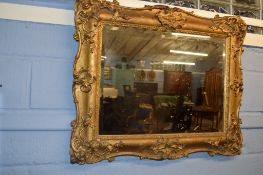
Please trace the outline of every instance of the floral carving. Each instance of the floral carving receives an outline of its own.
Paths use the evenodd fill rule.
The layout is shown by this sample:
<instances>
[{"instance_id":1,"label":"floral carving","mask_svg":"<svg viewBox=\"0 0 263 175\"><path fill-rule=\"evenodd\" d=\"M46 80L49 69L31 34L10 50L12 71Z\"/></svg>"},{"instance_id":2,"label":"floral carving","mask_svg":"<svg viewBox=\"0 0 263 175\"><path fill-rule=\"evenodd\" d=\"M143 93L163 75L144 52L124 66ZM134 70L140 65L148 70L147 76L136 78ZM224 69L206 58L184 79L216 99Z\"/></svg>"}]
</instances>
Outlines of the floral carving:
<instances>
[{"instance_id":1,"label":"floral carving","mask_svg":"<svg viewBox=\"0 0 263 175\"><path fill-rule=\"evenodd\" d=\"M241 94L243 91L243 83L242 79L240 79L236 77L230 85L230 89L233 90L236 96L239 94Z\"/></svg>"},{"instance_id":2,"label":"floral carving","mask_svg":"<svg viewBox=\"0 0 263 175\"><path fill-rule=\"evenodd\" d=\"M213 24L210 28L215 31L219 30L228 35L232 35L237 37L237 43L236 43L238 47L236 48L240 49L243 43L246 33L246 25L242 19L238 16L231 16L219 17L219 15L215 15L214 19L212 20Z\"/></svg>"},{"instance_id":3,"label":"floral carving","mask_svg":"<svg viewBox=\"0 0 263 175\"><path fill-rule=\"evenodd\" d=\"M116 0L112 0L114 1L112 3L106 2L103 3L101 8L105 8L109 10L113 13L112 17L112 21L113 20L121 19L128 20L131 18L126 14L125 13L123 7L118 4L120 3Z\"/></svg>"},{"instance_id":4,"label":"floral carving","mask_svg":"<svg viewBox=\"0 0 263 175\"><path fill-rule=\"evenodd\" d=\"M242 53L243 53L244 50L241 45L239 48L233 48L233 58L236 63L237 63L238 60L239 62L240 56L238 56ZM243 45L243 42L242 43Z\"/></svg>"},{"instance_id":5,"label":"floral carving","mask_svg":"<svg viewBox=\"0 0 263 175\"><path fill-rule=\"evenodd\" d=\"M88 43L90 48L91 53L93 53L96 46L95 41L96 30L99 24L99 18L97 14L96 16L95 10L96 12L96 8L91 9L93 10L87 11L83 10L78 13L78 16L75 21L78 26L82 28L82 32L79 35L81 36L79 37L77 34L73 36L78 40L81 38L80 42L81 41L83 43ZM97 6L92 6L95 7Z\"/></svg>"},{"instance_id":6,"label":"floral carving","mask_svg":"<svg viewBox=\"0 0 263 175\"><path fill-rule=\"evenodd\" d=\"M118 152L119 147L120 149L124 145L121 141L115 144L111 144L107 142L98 140L88 140L88 138L86 134L88 128L93 128L94 124L92 118L92 111L93 110L89 109L87 114L81 116L78 121L74 120L73 120L71 124L73 129L74 136L71 140L71 162L74 163L84 164L85 163L94 163L102 160L106 160L113 161L113 156L112 158L110 154Z\"/></svg>"},{"instance_id":7,"label":"floral carving","mask_svg":"<svg viewBox=\"0 0 263 175\"><path fill-rule=\"evenodd\" d=\"M179 9L170 9L168 10L160 11L157 15L157 16L159 20L162 24L164 26L168 26L168 28L177 29L181 29L184 24L185 24L186 20L186 19L180 11Z\"/></svg>"},{"instance_id":8,"label":"floral carving","mask_svg":"<svg viewBox=\"0 0 263 175\"><path fill-rule=\"evenodd\" d=\"M233 112L231 115L231 125L227 131L226 139L224 140L220 140L207 142L214 148L213 151L210 152L211 155L218 153L226 155L234 155L241 154L242 142L243 141L241 131L240 125L241 121Z\"/></svg>"},{"instance_id":9,"label":"floral carving","mask_svg":"<svg viewBox=\"0 0 263 175\"><path fill-rule=\"evenodd\" d=\"M81 42L83 43L87 43L89 44L90 52L93 53L96 46L95 41L96 32L99 25L100 19L99 15L101 11L101 10L106 9L112 12L112 20L116 20L120 18L127 20L130 19L124 12L123 14L123 8L119 5L118 1L114 0L113 1L112 3L105 0L80 0L79 7L81 9L76 15L75 21L76 25L82 28L81 37L82 38ZM77 36L76 34L74 38L79 38L79 37L75 37Z\"/></svg>"},{"instance_id":10,"label":"floral carving","mask_svg":"<svg viewBox=\"0 0 263 175\"><path fill-rule=\"evenodd\" d=\"M94 126L93 120L92 119L92 115L91 114L87 114L85 115L80 117L82 121L81 122L82 125L80 126L87 127L93 128Z\"/></svg>"},{"instance_id":11,"label":"floral carving","mask_svg":"<svg viewBox=\"0 0 263 175\"><path fill-rule=\"evenodd\" d=\"M185 156L185 155L183 152L184 145L175 140L171 140L167 138L159 138L150 148L146 148L148 149L147 152L148 152L147 156L140 158L145 158L162 159L174 159L179 158Z\"/></svg>"},{"instance_id":12,"label":"floral carving","mask_svg":"<svg viewBox=\"0 0 263 175\"><path fill-rule=\"evenodd\" d=\"M115 143L116 144L111 144L107 142L98 140L89 140L77 137L72 140L72 144L73 144L71 152L72 159L71 160L72 163L76 163L76 162L80 164L89 163L94 163L103 160L113 161L115 159L112 157L112 153L114 153L119 152L117 151L125 145L121 142Z\"/></svg>"},{"instance_id":13,"label":"floral carving","mask_svg":"<svg viewBox=\"0 0 263 175\"><path fill-rule=\"evenodd\" d=\"M81 68L78 72L78 73L74 75L73 85L75 86L78 85L80 86L80 90L83 92L87 93L91 91L92 89L92 85L96 80L96 78L90 73L89 72L87 69Z\"/></svg>"},{"instance_id":14,"label":"floral carving","mask_svg":"<svg viewBox=\"0 0 263 175\"><path fill-rule=\"evenodd\" d=\"M94 123L92 119L92 115L93 113L91 109L90 108L86 111L88 111L88 113L84 115L80 115L80 117L78 123L76 123L76 120L74 120L71 122L71 126L74 128L78 127L85 128L89 127L92 128L94 127Z\"/></svg>"}]
</instances>

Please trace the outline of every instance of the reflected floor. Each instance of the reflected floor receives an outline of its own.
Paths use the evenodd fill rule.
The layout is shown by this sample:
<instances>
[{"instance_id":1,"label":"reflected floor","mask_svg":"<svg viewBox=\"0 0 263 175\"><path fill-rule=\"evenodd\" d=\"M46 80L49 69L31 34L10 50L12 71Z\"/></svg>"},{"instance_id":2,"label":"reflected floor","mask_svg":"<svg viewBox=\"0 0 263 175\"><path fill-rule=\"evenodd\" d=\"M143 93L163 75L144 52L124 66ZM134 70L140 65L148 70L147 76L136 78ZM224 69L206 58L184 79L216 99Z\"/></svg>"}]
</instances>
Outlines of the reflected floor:
<instances>
[{"instance_id":1,"label":"reflected floor","mask_svg":"<svg viewBox=\"0 0 263 175\"><path fill-rule=\"evenodd\" d=\"M183 102L179 109L178 106L170 104L168 106L164 104L159 106L151 104L150 102L146 103L147 98L143 98L144 102L142 103L138 97L134 99L131 98L128 100L122 97L114 99L110 98L106 98L102 99L103 107L101 111L100 122L100 134L110 135L119 134L157 134L178 133L182 133L186 132L190 133L201 132L217 132L219 124L217 120L219 113L208 112L204 112L196 111L194 104L187 102ZM138 102L134 102L135 99Z\"/></svg>"}]
</instances>

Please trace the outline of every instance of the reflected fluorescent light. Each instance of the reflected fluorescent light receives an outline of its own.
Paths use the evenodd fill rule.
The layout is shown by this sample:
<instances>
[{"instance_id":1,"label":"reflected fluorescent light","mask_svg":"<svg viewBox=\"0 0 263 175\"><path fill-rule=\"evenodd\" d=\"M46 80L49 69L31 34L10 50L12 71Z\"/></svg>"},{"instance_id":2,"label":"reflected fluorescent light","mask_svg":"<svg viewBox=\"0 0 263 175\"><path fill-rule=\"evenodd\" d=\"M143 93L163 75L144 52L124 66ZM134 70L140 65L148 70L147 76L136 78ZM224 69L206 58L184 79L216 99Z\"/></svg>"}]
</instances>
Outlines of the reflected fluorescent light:
<instances>
[{"instance_id":1,"label":"reflected fluorescent light","mask_svg":"<svg viewBox=\"0 0 263 175\"><path fill-rule=\"evenodd\" d=\"M210 36L198 35L191 34L181 33L172 33L172 35L177 36L186 36L190 37L203 38L210 38Z\"/></svg>"},{"instance_id":2,"label":"reflected fluorescent light","mask_svg":"<svg viewBox=\"0 0 263 175\"><path fill-rule=\"evenodd\" d=\"M119 30L119 27L115 26L112 26L110 29L114 31Z\"/></svg>"},{"instance_id":3,"label":"reflected fluorescent light","mask_svg":"<svg viewBox=\"0 0 263 175\"><path fill-rule=\"evenodd\" d=\"M195 65L195 63L193 62L185 62L171 61L163 61L163 64L173 64L186 65Z\"/></svg>"},{"instance_id":4,"label":"reflected fluorescent light","mask_svg":"<svg viewBox=\"0 0 263 175\"><path fill-rule=\"evenodd\" d=\"M150 65L161 64L161 62L151 62Z\"/></svg>"},{"instance_id":5,"label":"reflected fluorescent light","mask_svg":"<svg viewBox=\"0 0 263 175\"><path fill-rule=\"evenodd\" d=\"M174 50L170 50L170 53L176 53L189 55L202 56L208 56L208 54L206 53L202 53L190 52L184 51Z\"/></svg>"},{"instance_id":6,"label":"reflected fluorescent light","mask_svg":"<svg viewBox=\"0 0 263 175\"><path fill-rule=\"evenodd\" d=\"M101 56L101 60L105 61L104 60L108 57L104 56Z\"/></svg>"},{"instance_id":7,"label":"reflected fluorescent light","mask_svg":"<svg viewBox=\"0 0 263 175\"><path fill-rule=\"evenodd\" d=\"M227 55L224 53L223 53L222 57L223 55L223 57Z\"/></svg>"}]
</instances>

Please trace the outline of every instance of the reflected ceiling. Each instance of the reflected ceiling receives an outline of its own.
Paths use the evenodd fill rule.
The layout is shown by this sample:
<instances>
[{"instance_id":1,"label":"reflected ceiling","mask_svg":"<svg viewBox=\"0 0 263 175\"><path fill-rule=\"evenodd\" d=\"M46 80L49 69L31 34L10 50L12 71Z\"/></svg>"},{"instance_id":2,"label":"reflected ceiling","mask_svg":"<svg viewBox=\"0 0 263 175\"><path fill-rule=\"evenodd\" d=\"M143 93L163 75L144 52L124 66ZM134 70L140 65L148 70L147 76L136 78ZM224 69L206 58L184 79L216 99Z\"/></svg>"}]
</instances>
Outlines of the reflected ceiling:
<instances>
[{"instance_id":1,"label":"reflected ceiling","mask_svg":"<svg viewBox=\"0 0 263 175\"><path fill-rule=\"evenodd\" d=\"M122 57L126 57L128 61L137 60L145 60L158 61L165 60L194 62L202 60L208 58L204 56L193 55L178 53L172 53L171 54L172 50L179 51L185 51L195 53L199 53L208 54L208 57L218 57L218 60L222 58L223 49L222 45L224 41L215 38L211 38L208 36L202 36L194 35L196 36L180 35L175 34L177 33L143 30L139 31L132 28L123 28L111 26L105 26L104 32L106 32L107 38L103 37L103 44L102 55L107 57L112 61L121 59Z\"/></svg>"}]
</instances>

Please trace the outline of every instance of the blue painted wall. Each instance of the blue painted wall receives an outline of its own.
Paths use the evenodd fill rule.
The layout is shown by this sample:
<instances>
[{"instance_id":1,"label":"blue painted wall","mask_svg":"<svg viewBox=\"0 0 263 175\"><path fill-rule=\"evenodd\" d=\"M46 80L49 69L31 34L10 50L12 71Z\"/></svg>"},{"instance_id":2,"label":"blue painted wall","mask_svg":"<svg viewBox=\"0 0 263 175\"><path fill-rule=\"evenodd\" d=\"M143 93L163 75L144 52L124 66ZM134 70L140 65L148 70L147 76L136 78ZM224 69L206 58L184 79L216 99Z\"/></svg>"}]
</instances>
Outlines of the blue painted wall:
<instances>
[{"instance_id":1,"label":"blue painted wall","mask_svg":"<svg viewBox=\"0 0 263 175\"><path fill-rule=\"evenodd\" d=\"M0 2L4 2L11 3L27 5L31 5L45 7L59 8L64 9L68 9L72 10L73 9L75 0L0 0Z\"/></svg>"},{"instance_id":2,"label":"blue painted wall","mask_svg":"<svg viewBox=\"0 0 263 175\"><path fill-rule=\"evenodd\" d=\"M141 160L135 157L120 157L111 163L105 161L92 165L70 165L69 159L70 123L75 117L75 111L71 91L73 59L77 50L77 43L73 40L74 26L65 26L4 20L0 20L0 84L3 84L0 88L0 175L54 175L79 175L83 174L94 175L108 174L117 175L133 175L148 174L157 175L161 174L168 175L212 175L219 175L223 174L230 175L263 175L263 169L263 97L263 49L246 47L243 57L244 79L244 97L241 115L243 120L244 147L242 155L233 157L221 156L210 157L205 153L192 154L187 158L170 161L163 161Z\"/></svg>"}]
</instances>

